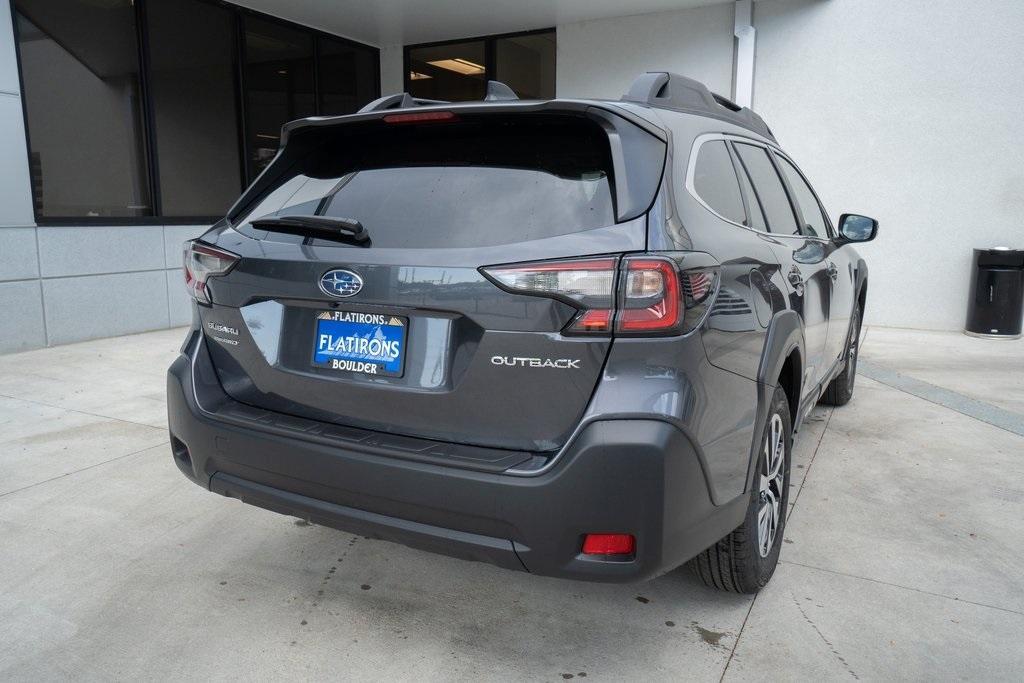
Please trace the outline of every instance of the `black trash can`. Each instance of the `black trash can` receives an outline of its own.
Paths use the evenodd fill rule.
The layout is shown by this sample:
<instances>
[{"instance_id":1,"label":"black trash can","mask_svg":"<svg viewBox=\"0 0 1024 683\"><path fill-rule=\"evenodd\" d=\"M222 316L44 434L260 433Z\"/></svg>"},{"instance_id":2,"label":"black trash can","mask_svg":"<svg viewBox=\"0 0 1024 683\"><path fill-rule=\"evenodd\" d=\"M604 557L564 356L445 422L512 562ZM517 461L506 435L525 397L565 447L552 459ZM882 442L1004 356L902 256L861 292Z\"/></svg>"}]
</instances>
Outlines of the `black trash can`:
<instances>
[{"instance_id":1,"label":"black trash can","mask_svg":"<svg viewBox=\"0 0 1024 683\"><path fill-rule=\"evenodd\" d=\"M974 266L972 270L971 285L967 316L966 333L972 336L1005 339L1016 339L1021 337L1024 314L1024 250L997 247L989 249L974 249Z\"/></svg>"}]
</instances>

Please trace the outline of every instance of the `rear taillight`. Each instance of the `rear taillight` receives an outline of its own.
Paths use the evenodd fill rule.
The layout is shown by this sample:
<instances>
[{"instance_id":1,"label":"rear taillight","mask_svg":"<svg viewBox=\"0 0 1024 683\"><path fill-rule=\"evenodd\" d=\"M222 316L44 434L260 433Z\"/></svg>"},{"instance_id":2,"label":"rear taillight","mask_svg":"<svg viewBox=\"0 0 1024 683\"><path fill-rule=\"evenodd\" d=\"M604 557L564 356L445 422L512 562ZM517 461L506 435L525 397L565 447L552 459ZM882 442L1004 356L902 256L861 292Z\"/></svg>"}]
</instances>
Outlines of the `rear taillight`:
<instances>
[{"instance_id":1,"label":"rear taillight","mask_svg":"<svg viewBox=\"0 0 1024 683\"><path fill-rule=\"evenodd\" d=\"M209 278L226 274L237 264L239 257L232 253L200 242L196 240L189 240L184 245L184 273L187 290L196 301L208 305L212 303L208 282Z\"/></svg>"},{"instance_id":2,"label":"rear taillight","mask_svg":"<svg viewBox=\"0 0 1024 683\"><path fill-rule=\"evenodd\" d=\"M616 331L645 333L675 330L681 322L681 308L680 285L675 263L667 259L630 258L625 261L625 277Z\"/></svg>"},{"instance_id":3,"label":"rear taillight","mask_svg":"<svg viewBox=\"0 0 1024 683\"><path fill-rule=\"evenodd\" d=\"M609 333L612 328L617 258L599 258L567 261L555 261L483 268L484 274L508 291L518 293L559 299L580 310L564 330L571 333Z\"/></svg>"},{"instance_id":4,"label":"rear taillight","mask_svg":"<svg viewBox=\"0 0 1024 683\"><path fill-rule=\"evenodd\" d=\"M675 257L656 255L610 257L525 263L482 268L482 272L502 288L515 293L559 299L579 310L563 331L567 334L608 334L613 331L624 336L649 336L689 333L703 318L714 290L717 267L686 268L686 254Z\"/></svg>"}]
</instances>

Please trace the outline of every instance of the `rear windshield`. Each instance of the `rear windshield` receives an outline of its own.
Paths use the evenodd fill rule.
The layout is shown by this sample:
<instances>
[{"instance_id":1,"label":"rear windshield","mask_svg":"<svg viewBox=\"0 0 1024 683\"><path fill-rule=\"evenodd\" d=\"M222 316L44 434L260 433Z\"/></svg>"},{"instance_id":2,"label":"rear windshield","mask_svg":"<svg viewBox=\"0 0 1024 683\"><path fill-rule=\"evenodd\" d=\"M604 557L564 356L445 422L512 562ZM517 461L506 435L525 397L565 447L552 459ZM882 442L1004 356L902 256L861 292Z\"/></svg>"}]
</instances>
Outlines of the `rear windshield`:
<instances>
[{"instance_id":1,"label":"rear windshield","mask_svg":"<svg viewBox=\"0 0 1024 683\"><path fill-rule=\"evenodd\" d=\"M301 214L356 219L367 229L373 247L433 248L490 246L556 236L615 224L610 153L606 134L596 123L581 117L555 115L497 116L493 114L442 122L411 124L351 124L315 131L324 140L254 206L239 225L239 230L257 238L301 243L304 237L255 229L248 222L262 217Z\"/></svg>"}]
</instances>

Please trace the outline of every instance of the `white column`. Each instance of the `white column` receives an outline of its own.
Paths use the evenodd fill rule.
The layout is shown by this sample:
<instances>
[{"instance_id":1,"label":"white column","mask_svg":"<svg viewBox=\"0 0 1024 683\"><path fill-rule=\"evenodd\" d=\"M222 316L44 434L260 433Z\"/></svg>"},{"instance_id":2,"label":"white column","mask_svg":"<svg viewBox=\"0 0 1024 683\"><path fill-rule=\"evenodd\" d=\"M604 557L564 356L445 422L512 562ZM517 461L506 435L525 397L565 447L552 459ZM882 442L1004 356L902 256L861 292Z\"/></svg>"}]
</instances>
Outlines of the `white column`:
<instances>
[{"instance_id":1,"label":"white column","mask_svg":"<svg viewBox=\"0 0 1024 683\"><path fill-rule=\"evenodd\" d=\"M736 38L736 49L735 68L733 81L734 85L733 100L739 105L745 107L752 107L753 101L754 68L755 60L755 30L752 24L753 0L736 0L735 7L734 34Z\"/></svg>"}]
</instances>

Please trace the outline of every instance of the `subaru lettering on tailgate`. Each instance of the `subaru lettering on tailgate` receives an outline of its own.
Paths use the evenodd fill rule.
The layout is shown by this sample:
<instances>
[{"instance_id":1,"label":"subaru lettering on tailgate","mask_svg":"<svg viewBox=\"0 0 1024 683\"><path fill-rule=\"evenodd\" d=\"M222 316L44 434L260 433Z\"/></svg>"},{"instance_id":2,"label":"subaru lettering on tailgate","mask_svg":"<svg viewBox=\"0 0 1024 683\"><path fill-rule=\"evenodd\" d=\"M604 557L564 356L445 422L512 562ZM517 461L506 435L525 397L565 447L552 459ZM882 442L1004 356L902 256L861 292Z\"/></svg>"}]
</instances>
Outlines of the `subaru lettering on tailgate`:
<instances>
[{"instance_id":1,"label":"subaru lettering on tailgate","mask_svg":"<svg viewBox=\"0 0 1024 683\"><path fill-rule=\"evenodd\" d=\"M315 366L341 371L380 376L402 376L407 319L396 316L345 311L320 312L317 317L313 361Z\"/></svg>"}]
</instances>

